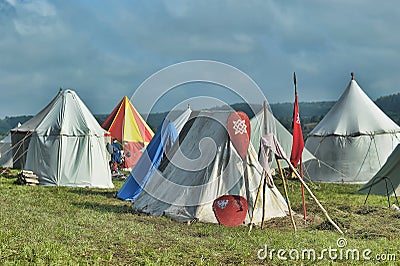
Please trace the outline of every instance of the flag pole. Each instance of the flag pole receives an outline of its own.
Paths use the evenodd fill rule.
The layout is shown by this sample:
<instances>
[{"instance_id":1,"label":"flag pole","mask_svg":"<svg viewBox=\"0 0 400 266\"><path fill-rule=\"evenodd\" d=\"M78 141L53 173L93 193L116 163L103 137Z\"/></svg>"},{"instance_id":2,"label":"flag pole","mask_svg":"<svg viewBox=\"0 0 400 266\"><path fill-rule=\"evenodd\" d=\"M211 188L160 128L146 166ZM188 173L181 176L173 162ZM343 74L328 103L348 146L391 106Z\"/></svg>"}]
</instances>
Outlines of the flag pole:
<instances>
[{"instance_id":1,"label":"flag pole","mask_svg":"<svg viewBox=\"0 0 400 266\"><path fill-rule=\"evenodd\" d=\"M302 201L303 211L303 216L305 222L306 220L307 215L306 212L305 193L303 182L301 186ZM294 71L293 81L294 79L295 96L295 100L296 100L298 96L297 93L297 84L296 75ZM302 163L302 155L300 158L300 176L303 180ZM295 123L295 121L292 122Z\"/></svg>"}]
</instances>

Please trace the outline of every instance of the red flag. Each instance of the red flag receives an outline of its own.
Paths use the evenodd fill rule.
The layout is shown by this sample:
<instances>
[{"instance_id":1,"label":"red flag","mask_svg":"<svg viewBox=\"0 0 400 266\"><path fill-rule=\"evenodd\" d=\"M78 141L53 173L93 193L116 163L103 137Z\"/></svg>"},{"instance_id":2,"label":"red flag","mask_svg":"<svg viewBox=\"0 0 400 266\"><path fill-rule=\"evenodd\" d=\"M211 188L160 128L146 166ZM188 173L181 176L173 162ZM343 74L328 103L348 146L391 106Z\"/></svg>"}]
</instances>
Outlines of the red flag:
<instances>
[{"instance_id":1,"label":"red flag","mask_svg":"<svg viewBox=\"0 0 400 266\"><path fill-rule=\"evenodd\" d=\"M302 133L300 117L299 114L298 101L297 90L295 93L295 99L293 115L293 137L292 148L291 152L290 161L294 167L298 167L297 166L301 158L304 146L304 142Z\"/></svg>"}]
</instances>

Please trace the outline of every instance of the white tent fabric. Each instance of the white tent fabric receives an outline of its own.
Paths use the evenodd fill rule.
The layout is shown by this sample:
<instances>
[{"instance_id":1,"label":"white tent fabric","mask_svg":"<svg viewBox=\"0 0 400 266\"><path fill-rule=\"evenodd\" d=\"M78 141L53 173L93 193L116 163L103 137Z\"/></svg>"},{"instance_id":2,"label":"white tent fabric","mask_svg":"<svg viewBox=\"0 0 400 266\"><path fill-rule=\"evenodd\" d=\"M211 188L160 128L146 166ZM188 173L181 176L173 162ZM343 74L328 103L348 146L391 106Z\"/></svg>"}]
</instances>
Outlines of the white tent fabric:
<instances>
[{"instance_id":1,"label":"white tent fabric","mask_svg":"<svg viewBox=\"0 0 400 266\"><path fill-rule=\"evenodd\" d=\"M15 128L11 129L11 134L13 153L13 168L23 169L25 165L26 160L26 156L30 141L32 132L42 120L49 111L62 95L62 89L57 94L48 105L32 118L21 125Z\"/></svg>"},{"instance_id":2,"label":"white tent fabric","mask_svg":"<svg viewBox=\"0 0 400 266\"><path fill-rule=\"evenodd\" d=\"M12 157L12 152L11 137L11 133L9 133L6 137L1 140L0 141L0 166L3 167L11 167L13 166Z\"/></svg>"},{"instance_id":3,"label":"white tent fabric","mask_svg":"<svg viewBox=\"0 0 400 266\"><path fill-rule=\"evenodd\" d=\"M225 125L230 112L222 111L205 112L201 111L197 116L190 119L185 125L178 138L155 174L149 181L133 206L135 210L157 216L163 215L182 222L197 220L203 222L217 223L212 207L213 200L223 195L239 195L247 198L249 210L245 222L250 222L251 214L261 176L262 168L257 160L257 155L252 145L250 144L246 161L242 160L231 143ZM267 209L267 218L286 216L287 206L284 199L276 187L266 189L265 198ZM262 195L255 210L255 223L261 222L262 212Z\"/></svg>"},{"instance_id":4,"label":"white tent fabric","mask_svg":"<svg viewBox=\"0 0 400 266\"><path fill-rule=\"evenodd\" d=\"M268 126L265 129L264 122L264 111L262 110L258 113L250 120L251 128L251 142L256 150L258 151L260 146L260 139L265 135L270 133L274 133L277 139L281 145L286 154L291 154L292 144L292 134L273 116L272 112L267 109L267 117L266 121ZM304 148L302 157L302 161L305 162L316 158L312 154L308 149ZM283 161L281 166L286 167L287 165L286 161ZM276 162L273 161L272 167L277 168Z\"/></svg>"},{"instance_id":5,"label":"white tent fabric","mask_svg":"<svg viewBox=\"0 0 400 266\"><path fill-rule=\"evenodd\" d=\"M39 178L39 183L43 185L113 188L107 157L104 134L106 133L101 127L85 105L76 94L73 90L66 90L57 99L33 131L28 149L25 169L33 171Z\"/></svg>"},{"instance_id":6,"label":"white tent fabric","mask_svg":"<svg viewBox=\"0 0 400 266\"><path fill-rule=\"evenodd\" d=\"M372 194L390 196L400 196L400 143L389 157L386 162L373 178L359 190L355 193L362 194Z\"/></svg>"},{"instance_id":7,"label":"white tent fabric","mask_svg":"<svg viewBox=\"0 0 400 266\"><path fill-rule=\"evenodd\" d=\"M306 166L312 180L316 181L331 182L340 182L361 183L368 182L380 168L399 142L400 140L400 127L381 111L373 102L362 90L355 80L352 79L343 94L337 102L320 122L309 134L305 145L320 161L310 161Z\"/></svg>"},{"instance_id":8,"label":"white tent fabric","mask_svg":"<svg viewBox=\"0 0 400 266\"><path fill-rule=\"evenodd\" d=\"M177 118L172 122L174 125L177 132L180 132L185 124L188 120L189 119L192 112L191 108L188 105L188 108Z\"/></svg>"}]
</instances>

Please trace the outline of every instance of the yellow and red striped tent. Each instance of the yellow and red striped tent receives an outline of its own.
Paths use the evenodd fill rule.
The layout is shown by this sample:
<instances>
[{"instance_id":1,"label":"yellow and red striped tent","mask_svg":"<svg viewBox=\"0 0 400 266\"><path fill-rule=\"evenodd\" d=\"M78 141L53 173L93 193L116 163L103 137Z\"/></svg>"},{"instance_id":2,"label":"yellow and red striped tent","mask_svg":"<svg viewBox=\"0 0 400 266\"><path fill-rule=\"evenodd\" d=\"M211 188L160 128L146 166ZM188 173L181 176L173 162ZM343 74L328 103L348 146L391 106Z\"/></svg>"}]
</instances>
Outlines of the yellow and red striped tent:
<instances>
[{"instance_id":1,"label":"yellow and red striped tent","mask_svg":"<svg viewBox=\"0 0 400 266\"><path fill-rule=\"evenodd\" d=\"M123 145L125 157L125 168L133 168L140 157L144 148L151 140L154 134L153 132L126 96L125 96L114 109L102 125L103 128L110 132L112 138L115 138Z\"/></svg>"}]
</instances>

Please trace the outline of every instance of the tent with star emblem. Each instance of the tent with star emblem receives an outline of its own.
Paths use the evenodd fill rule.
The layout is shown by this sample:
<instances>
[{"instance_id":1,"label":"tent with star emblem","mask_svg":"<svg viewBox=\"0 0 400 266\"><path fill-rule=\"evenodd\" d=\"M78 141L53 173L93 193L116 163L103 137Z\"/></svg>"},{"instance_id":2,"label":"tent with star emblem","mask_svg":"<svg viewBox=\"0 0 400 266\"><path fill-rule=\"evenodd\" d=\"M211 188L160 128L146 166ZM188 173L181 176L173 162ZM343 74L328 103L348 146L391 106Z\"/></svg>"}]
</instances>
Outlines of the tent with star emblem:
<instances>
[{"instance_id":1,"label":"tent with star emblem","mask_svg":"<svg viewBox=\"0 0 400 266\"><path fill-rule=\"evenodd\" d=\"M387 116L365 93L354 79L354 75L352 72L352 78L343 94L340 98L320 122L308 135L305 146L310 151L321 161L312 161L305 164L312 180L326 182L335 182L364 183L370 180L379 170L400 141L400 127Z\"/></svg>"},{"instance_id":2,"label":"tent with star emblem","mask_svg":"<svg viewBox=\"0 0 400 266\"><path fill-rule=\"evenodd\" d=\"M136 200L133 206L134 210L156 216L164 215L177 221L184 222L194 221L218 223L213 211L213 201L223 195L236 195L244 197L248 203L248 211L244 222L249 224L258 187L261 179L262 168L257 159L257 154L250 142L245 154L240 154L232 142L229 121L232 111L216 111L193 111L191 117L184 126L177 139L162 161L158 169L146 184L142 192ZM259 205L265 200L267 206L266 219L286 216L288 209L284 199L273 183L265 188L265 192L258 201L254 216L254 223L260 223L262 218L262 209ZM233 135L239 135L248 131L247 124L243 123L238 124L236 118L236 127L233 131Z\"/></svg>"}]
</instances>

